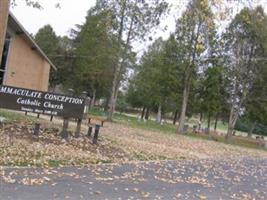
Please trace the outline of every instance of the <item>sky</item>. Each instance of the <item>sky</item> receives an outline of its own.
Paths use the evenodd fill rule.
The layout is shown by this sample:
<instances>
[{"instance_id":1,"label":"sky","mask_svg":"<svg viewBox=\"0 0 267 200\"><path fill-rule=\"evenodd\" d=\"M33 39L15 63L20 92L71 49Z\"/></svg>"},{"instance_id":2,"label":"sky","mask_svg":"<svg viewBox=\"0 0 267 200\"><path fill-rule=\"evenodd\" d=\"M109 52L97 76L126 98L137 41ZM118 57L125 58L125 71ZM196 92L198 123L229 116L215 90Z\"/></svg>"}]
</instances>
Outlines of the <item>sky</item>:
<instances>
[{"instance_id":1,"label":"sky","mask_svg":"<svg viewBox=\"0 0 267 200\"><path fill-rule=\"evenodd\" d=\"M43 8L40 10L26 5L24 0L16 0L16 6L10 8L10 10L29 33L35 35L39 29L48 24L52 26L57 35L62 36L69 35L71 29L75 27L76 24L83 24L88 11L91 7L95 5L96 0L40 0L41 4ZM174 31L175 27L175 18L177 18L177 9L180 14L182 10L186 7L188 0L165 0L172 5L172 10L169 16L164 19L159 30L153 36L154 39L159 37L163 37L163 39L168 39L169 33ZM141 56L143 52L153 41L148 41L144 43L140 44L140 41L138 41L132 44L138 55ZM56 3L60 3L60 8L56 8L55 5ZM164 27L168 27L167 31L163 31Z\"/></svg>"},{"instance_id":2,"label":"sky","mask_svg":"<svg viewBox=\"0 0 267 200\"><path fill-rule=\"evenodd\" d=\"M15 7L11 7L12 12L29 33L36 34L39 29L45 25L50 24L53 28L55 30L56 34L61 36L68 35L71 28L75 28L75 24L83 24L88 10L95 4L96 0L39 0L44 8L40 10L25 5L25 0L16 0L17 5ZM166 26L168 27L167 31L163 31L159 30L155 36L154 34L154 38L161 36L166 40L169 35L169 33L174 31L175 27L175 19L177 19L185 8L189 0L165 0L172 5L172 10L169 17L165 18L161 26L162 28ZM240 10L240 6L228 4L224 6L232 7L234 14ZM256 4L260 3L265 6L265 10L267 10L267 0L250 0L256 2ZM61 7L62 8L55 8L55 4L59 2ZM221 27L226 25L219 24ZM222 7L219 8L222 9Z\"/></svg>"},{"instance_id":3,"label":"sky","mask_svg":"<svg viewBox=\"0 0 267 200\"><path fill-rule=\"evenodd\" d=\"M70 29L75 27L76 24L80 24L84 23L87 12L95 3L95 0L74 0L76 1L70 0L46 0L41 1L43 9L39 10L25 5L25 2L21 0L16 0L17 4L15 7L11 7L11 11L20 22L26 29L30 33L35 34L39 29L45 25L50 24L58 35L68 35ZM173 15L164 20L164 26L169 25L170 31L174 29L175 21ZM177 5L186 5L189 0L167 0L169 3ZM55 3L60 2L61 9L55 7Z\"/></svg>"},{"instance_id":4,"label":"sky","mask_svg":"<svg viewBox=\"0 0 267 200\"><path fill-rule=\"evenodd\" d=\"M95 4L95 0L49 0L41 1L43 9L39 10L25 5L24 1L20 0L17 0L17 6L11 7L11 11L20 22L26 29L30 33L35 34L39 29L45 25L50 24L58 35L68 35L68 31L72 28L74 28L76 24L80 24L84 22L88 10ZM56 1L60 3L61 8L55 8Z\"/></svg>"}]
</instances>

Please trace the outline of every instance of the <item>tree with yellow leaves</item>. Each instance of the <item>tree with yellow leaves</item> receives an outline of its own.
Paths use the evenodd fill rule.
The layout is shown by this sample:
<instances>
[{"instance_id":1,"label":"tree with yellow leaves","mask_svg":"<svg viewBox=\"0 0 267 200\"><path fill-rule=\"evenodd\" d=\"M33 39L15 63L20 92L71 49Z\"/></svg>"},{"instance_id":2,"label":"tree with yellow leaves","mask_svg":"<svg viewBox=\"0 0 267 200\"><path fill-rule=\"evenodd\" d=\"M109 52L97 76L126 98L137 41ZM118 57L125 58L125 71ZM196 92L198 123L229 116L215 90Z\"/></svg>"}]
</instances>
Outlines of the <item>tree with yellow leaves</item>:
<instances>
[{"instance_id":1,"label":"tree with yellow leaves","mask_svg":"<svg viewBox=\"0 0 267 200\"><path fill-rule=\"evenodd\" d=\"M262 68L266 67L266 59L265 57L267 36L266 27L267 18L262 7L258 7L254 9L243 8L240 13L236 15L234 19L230 24L223 37L225 42L224 48L225 60L225 66L227 74L228 84L227 90L229 94L229 104L230 110L228 130L227 135L227 139L231 138L234 129L237 121L244 111L244 107L247 103L251 94L255 88L255 81L261 74Z\"/></svg>"},{"instance_id":2,"label":"tree with yellow leaves","mask_svg":"<svg viewBox=\"0 0 267 200\"><path fill-rule=\"evenodd\" d=\"M183 97L181 110L179 122L178 133L183 133L186 115L188 100L191 88L194 81L198 72L198 68L200 65L201 56L205 56L205 54L211 47L215 34L215 26L213 20L213 15L209 6L208 0L191 0L188 5L186 11L182 15L180 19L176 23L176 27L175 36L178 46L176 53L180 61L176 64L182 69L183 77Z\"/></svg>"}]
</instances>

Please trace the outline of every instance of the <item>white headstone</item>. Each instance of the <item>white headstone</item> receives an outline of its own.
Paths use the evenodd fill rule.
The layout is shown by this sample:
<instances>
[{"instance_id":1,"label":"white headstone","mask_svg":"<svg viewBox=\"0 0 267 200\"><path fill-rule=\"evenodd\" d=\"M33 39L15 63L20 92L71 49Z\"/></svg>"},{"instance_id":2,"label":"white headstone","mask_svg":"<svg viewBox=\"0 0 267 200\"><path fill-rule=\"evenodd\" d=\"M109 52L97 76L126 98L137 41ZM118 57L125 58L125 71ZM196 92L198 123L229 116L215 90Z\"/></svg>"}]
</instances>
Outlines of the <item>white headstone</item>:
<instances>
[{"instance_id":1,"label":"white headstone","mask_svg":"<svg viewBox=\"0 0 267 200\"><path fill-rule=\"evenodd\" d=\"M0 122L2 123L6 121L6 118L2 117L0 117Z\"/></svg>"}]
</instances>

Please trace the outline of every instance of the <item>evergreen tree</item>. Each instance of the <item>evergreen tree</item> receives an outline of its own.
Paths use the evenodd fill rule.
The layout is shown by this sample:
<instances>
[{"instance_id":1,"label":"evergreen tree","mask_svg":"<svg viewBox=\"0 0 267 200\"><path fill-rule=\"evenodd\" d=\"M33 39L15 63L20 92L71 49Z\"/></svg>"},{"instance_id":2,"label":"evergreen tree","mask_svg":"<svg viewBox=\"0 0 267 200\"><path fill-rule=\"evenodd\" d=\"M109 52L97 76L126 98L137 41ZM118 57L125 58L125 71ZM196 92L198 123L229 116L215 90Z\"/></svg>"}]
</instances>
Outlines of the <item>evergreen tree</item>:
<instances>
[{"instance_id":1,"label":"evergreen tree","mask_svg":"<svg viewBox=\"0 0 267 200\"><path fill-rule=\"evenodd\" d=\"M262 124L263 125L267 125L267 81L266 83L267 77L267 69L266 62L264 62L256 78L250 91L249 92L245 105L245 116L250 123L250 129L248 132L248 136L251 137L253 132L256 127L256 125Z\"/></svg>"},{"instance_id":2,"label":"evergreen tree","mask_svg":"<svg viewBox=\"0 0 267 200\"><path fill-rule=\"evenodd\" d=\"M203 94L202 92L203 98L203 104L202 108L208 119L208 132L210 129L211 118L213 117L215 118L217 114L221 111L221 109L223 102L223 98L221 89L222 81L222 71L221 73L222 68L218 67L211 67L206 70L205 74L204 83L203 82L204 87Z\"/></svg>"},{"instance_id":3,"label":"evergreen tree","mask_svg":"<svg viewBox=\"0 0 267 200\"><path fill-rule=\"evenodd\" d=\"M57 55L61 53L60 48L60 44L59 39L53 29L50 25L45 25L44 27L40 28L34 37L34 39L36 42L48 57L56 66L56 67L61 68L57 65L59 64L59 60L57 59ZM58 80L59 71L56 71L52 69L50 71L50 86L54 87L56 85L62 81L60 80Z\"/></svg>"},{"instance_id":4,"label":"evergreen tree","mask_svg":"<svg viewBox=\"0 0 267 200\"><path fill-rule=\"evenodd\" d=\"M101 13L94 14L93 9L88 12L85 24L82 25L75 38L75 44L76 52L77 59L75 63L75 73L74 84L76 89L81 90L86 90L91 94L92 98L92 105L93 105L97 94L99 95L104 92L108 90L111 84L112 76L112 66L116 59L117 47L116 41L113 34L110 31L111 28L110 25L109 13L104 11Z\"/></svg>"}]
</instances>

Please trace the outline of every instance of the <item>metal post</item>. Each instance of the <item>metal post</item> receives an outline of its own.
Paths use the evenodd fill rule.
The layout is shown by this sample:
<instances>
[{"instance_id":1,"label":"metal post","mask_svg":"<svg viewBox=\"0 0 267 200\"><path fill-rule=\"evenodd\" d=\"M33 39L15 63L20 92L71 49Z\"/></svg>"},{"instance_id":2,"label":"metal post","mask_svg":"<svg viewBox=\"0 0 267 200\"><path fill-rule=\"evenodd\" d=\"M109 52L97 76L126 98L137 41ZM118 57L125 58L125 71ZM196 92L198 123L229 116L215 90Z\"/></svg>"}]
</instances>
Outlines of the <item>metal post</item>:
<instances>
[{"instance_id":1,"label":"metal post","mask_svg":"<svg viewBox=\"0 0 267 200\"><path fill-rule=\"evenodd\" d=\"M38 112L37 116L38 120L40 118L40 114Z\"/></svg>"},{"instance_id":2,"label":"metal post","mask_svg":"<svg viewBox=\"0 0 267 200\"><path fill-rule=\"evenodd\" d=\"M41 124L39 123L35 123L35 126L33 134L34 136L38 137L40 132L40 128Z\"/></svg>"},{"instance_id":3,"label":"metal post","mask_svg":"<svg viewBox=\"0 0 267 200\"><path fill-rule=\"evenodd\" d=\"M100 125L95 125L95 131L93 139L93 144L97 144L98 137L100 128Z\"/></svg>"},{"instance_id":4,"label":"metal post","mask_svg":"<svg viewBox=\"0 0 267 200\"><path fill-rule=\"evenodd\" d=\"M50 120L51 123L53 120L53 115L51 115Z\"/></svg>"}]
</instances>

